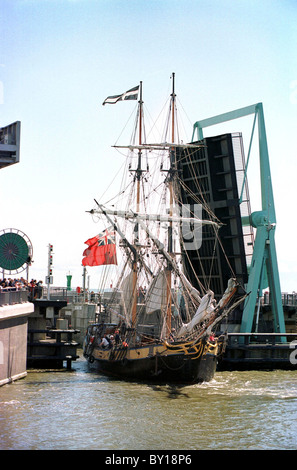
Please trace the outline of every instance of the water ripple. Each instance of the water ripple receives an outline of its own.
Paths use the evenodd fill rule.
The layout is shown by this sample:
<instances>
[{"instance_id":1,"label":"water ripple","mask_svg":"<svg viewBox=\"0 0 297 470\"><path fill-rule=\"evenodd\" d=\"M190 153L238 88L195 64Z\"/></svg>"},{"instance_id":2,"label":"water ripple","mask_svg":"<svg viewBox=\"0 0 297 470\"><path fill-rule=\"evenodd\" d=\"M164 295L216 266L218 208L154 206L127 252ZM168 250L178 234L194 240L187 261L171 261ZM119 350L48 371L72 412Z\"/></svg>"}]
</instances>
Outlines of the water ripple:
<instances>
[{"instance_id":1,"label":"water ripple","mask_svg":"<svg viewBox=\"0 0 297 470\"><path fill-rule=\"evenodd\" d=\"M105 377L88 370L84 360L76 362L72 372L29 372L27 377L0 389L0 449L117 449L152 450L165 449L169 450L198 449L295 449L297 445L297 373L280 371L266 372L220 372L211 382L183 387L168 385L159 386L141 383L129 383Z\"/></svg>"}]
</instances>

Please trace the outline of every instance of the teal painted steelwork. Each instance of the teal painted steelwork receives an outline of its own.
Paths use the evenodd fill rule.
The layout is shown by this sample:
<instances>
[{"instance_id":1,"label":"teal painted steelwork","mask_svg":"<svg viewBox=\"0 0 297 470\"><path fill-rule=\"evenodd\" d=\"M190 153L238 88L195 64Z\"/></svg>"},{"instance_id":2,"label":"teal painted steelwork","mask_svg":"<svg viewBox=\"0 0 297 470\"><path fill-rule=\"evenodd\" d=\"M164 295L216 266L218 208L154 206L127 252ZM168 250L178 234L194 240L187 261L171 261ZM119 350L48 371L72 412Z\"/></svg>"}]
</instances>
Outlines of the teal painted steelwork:
<instances>
[{"instance_id":1,"label":"teal painted steelwork","mask_svg":"<svg viewBox=\"0 0 297 470\"><path fill-rule=\"evenodd\" d=\"M249 295L246 299L244 306L241 327L241 333L251 333L257 304L260 305L260 301L263 295L263 289L267 288L267 282L270 290L272 311L274 322L274 331L277 333L285 333L285 326L280 284L275 243L275 237L276 219L271 176L263 109L262 103L258 103L253 105L196 122L193 128L192 142L194 141L195 133L197 131L198 140L203 140L203 128L219 124L228 121L254 114L255 115L244 178L244 183L246 177L247 165L250 157L251 143L253 138L256 119L258 123L259 157L260 163L261 196L262 210L252 213L250 219L244 218L242 220L243 225L248 223L256 228L256 234L251 265L250 267L248 284L246 289ZM285 341L285 337L281 337L281 341Z\"/></svg>"}]
</instances>

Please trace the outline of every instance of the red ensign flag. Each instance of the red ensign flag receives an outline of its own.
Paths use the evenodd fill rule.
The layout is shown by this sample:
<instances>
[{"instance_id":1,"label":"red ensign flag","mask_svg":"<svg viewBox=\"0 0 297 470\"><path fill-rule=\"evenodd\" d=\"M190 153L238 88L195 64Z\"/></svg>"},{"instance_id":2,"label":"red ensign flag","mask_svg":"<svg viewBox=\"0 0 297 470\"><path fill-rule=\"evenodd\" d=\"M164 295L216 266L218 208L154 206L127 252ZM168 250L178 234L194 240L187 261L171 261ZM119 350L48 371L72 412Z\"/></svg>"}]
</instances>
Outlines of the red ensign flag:
<instances>
[{"instance_id":1,"label":"red ensign flag","mask_svg":"<svg viewBox=\"0 0 297 470\"><path fill-rule=\"evenodd\" d=\"M82 264L84 266L95 266L102 265L117 264L116 250L115 239L115 232L107 229L101 233L94 237L89 239L85 242L88 246L83 253L84 259L83 257Z\"/></svg>"}]
</instances>

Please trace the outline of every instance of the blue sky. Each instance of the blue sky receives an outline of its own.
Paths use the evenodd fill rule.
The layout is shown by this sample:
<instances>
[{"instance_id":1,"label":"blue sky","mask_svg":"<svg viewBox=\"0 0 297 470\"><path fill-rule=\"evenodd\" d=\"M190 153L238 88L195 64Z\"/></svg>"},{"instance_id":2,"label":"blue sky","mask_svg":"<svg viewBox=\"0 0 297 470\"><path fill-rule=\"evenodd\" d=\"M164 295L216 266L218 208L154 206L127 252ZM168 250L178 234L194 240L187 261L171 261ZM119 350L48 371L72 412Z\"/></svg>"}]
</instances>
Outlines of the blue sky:
<instances>
[{"instance_id":1,"label":"blue sky","mask_svg":"<svg viewBox=\"0 0 297 470\"><path fill-rule=\"evenodd\" d=\"M98 228L86 211L92 208L94 198L100 199L109 181L123 163L112 147L133 110L134 102L120 103L114 106L101 106L106 96L123 92L143 81L145 106L156 116L170 93L172 71L176 73L176 92L188 119L185 140L190 140L194 121L259 102L263 102L277 218L276 242L282 291L291 292L297 289L297 254L295 236L297 225L295 217L297 153L296 149L297 109L297 2L293 0L207 0L0 0L0 103L1 127L17 120L22 122L20 163L0 171L0 206L1 228L18 228L28 235L33 245L35 259L28 277L44 280L47 268L47 244L54 244L54 285L66 285L66 274L71 271L73 288L82 283L81 259L85 240L98 233ZM238 120L223 126L222 131L242 131L247 139L250 122ZM249 186L252 196L259 191L256 173L257 163L255 158L251 163ZM88 269L92 288L98 287L98 267ZM207 135L220 133L220 129L210 129ZM261 209L256 203L252 210Z\"/></svg>"}]
</instances>

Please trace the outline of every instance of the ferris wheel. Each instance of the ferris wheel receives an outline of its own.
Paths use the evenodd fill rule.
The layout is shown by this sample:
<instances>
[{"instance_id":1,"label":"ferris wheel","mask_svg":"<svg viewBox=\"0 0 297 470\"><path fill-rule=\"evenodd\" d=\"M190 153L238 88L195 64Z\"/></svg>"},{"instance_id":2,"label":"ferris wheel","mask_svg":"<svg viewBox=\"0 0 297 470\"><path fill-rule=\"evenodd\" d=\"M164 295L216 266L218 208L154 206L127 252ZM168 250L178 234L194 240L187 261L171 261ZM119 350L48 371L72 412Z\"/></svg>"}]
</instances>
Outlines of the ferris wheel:
<instances>
[{"instance_id":1,"label":"ferris wheel","mask_svg":"<svg viewBox=\"0 0 297 470\"><path fill-rule=\"evenodd\" d=\"M32 244L28 236L18 229L8 228L10 229L4 229L0 231L0 268L5 272L9 274L16 274L21 272L28 268L32 261L33 255L33 249Z\"/></svg>"}]
</instances>

